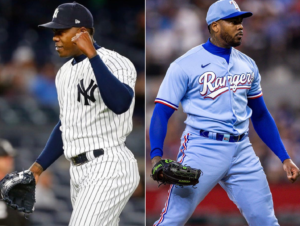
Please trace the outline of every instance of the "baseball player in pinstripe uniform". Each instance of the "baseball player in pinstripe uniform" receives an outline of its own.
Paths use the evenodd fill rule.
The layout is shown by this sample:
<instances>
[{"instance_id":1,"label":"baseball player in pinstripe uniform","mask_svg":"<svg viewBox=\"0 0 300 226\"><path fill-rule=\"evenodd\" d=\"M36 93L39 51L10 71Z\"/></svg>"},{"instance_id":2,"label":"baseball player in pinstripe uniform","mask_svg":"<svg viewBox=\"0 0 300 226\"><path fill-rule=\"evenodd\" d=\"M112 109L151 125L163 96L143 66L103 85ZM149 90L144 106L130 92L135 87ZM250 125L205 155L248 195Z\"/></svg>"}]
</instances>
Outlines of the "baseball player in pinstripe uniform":
<instances>
[{"instance_id":1,"label":"baseball player in pinstripe uniform","mask_svg":"<svg viewBox=\"0 0 300 226\"><path fill-rule=\"evenodd\" d=\"M278 222L275 216L272 198L266 177L258 157L254 152L248 136L249 117L257 133L260 137L278 157L282 163L288 179L292 182L296 181L299 176L299 169L290 158L280 138L276 125L265 104L260 83L261 78L255 62L249 57L234 48L241 44L243 35L243 18L250 17L253 13L241 11L234 0L220 0L211 5L208 11L206 19L211 36L207 42L192 49L171 64L159 90L150 126L151 157L153 165L160 160L163 154L163 144L167 129L168 120L181 102L183 109L187 114L186 128L181 137L182 144L177 157L178 162L196 168L200 168L203 172L196 189L190 186L182 188L174 186L170 187L168 198L161 215L154 225L181 226L185 224L198 205L218 182L225 189L229 197L237 206L250 226L279 226Z\"/></svg>"},{"instance_id":2,"label":"baseball player in pinstripe uniform","mask_svg":"<svg viewBox=\"0 0 300 226\"><path fill-rule=\"evenodd\" d=\"M71 198L73 210L69 226L102 226L106 225L113 226L118 225L120 213L139 183L139 175L137 162L132 153L125 145L126 138L132 129L132 117L134 106L134 89L136 78L136 71L132 63L126 58L115 52L99 46L93 40L93 18L89 10L76 2L59 5L55 11L51 22L38 26L54 30L53 42L60 57L68 57L72 58L61 67L56 76L56 84L60 109L60 120L52 132L44 150L30 169L34 174L37 182L41 173L45 170L60 156L64 153L65 157L70 161L71 191Z\"/></svg>"}]
</instances>

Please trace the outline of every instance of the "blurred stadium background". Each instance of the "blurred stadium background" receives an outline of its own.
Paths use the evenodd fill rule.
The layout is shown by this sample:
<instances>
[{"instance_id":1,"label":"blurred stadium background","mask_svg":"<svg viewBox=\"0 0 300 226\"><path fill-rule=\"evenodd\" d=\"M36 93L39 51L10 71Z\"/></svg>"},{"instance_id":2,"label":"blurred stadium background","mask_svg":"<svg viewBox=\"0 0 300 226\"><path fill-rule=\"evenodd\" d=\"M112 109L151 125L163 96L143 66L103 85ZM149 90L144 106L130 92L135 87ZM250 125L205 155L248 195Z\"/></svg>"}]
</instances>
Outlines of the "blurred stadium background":
<instances>
[{"instance_id":1,"label":"blurred stadium background","mask_svg":"<svg viewBox=\"0 0 300 226\"><path fill-rule=\"evenodd\" d=\"M275 120L286 148L295 163L300 167L300 81L299 77L300 69L300 1L296 0L270 0L266 1L252 0L236 0L242 10L253 12L254 16L244 20L244 35L242 44L238 49L245 53L256 61L262 77L262 87L266 103ZM207 41L209 35L205 19L208 8L215 1L209 0L146 0L146 7L146 104L146 197L146 219L147 225L151 225L159 216L166 200L168 187L162 185L158 190L157 185L150 177L151 165L149 154L150 146L148 132L155 98L162 80L170 63L191 48ZM281 226L289 226L300 225L300 179L294 184L289 183L283 170L281 162L266 146L259 138L251 126L250 131L250 138L256 153L259 157L266 173L272 191L276 215ZM212 191L197 208L187 225L226 225L239 226L247 224L236 207L228 198L226 193L221 187L217 186ZM168 132L164 147L164 158L176 158L180 143L180 136L185 127L183 122L186 116L180 108L171 118L168 125Z\"/></svg>"},{"instance_id":2,"label":"blurred stadium background","mask_svg":"<svg viewBox=\"0 0 300 226\"><path fill-rule=\"evenodd\" d=\"M53 34L50 30L38 29L37 25L50 21L56 7L60 4L73 1L51 0L40 0L36 1L24 0L0 0L0 137L9 140L17 151L15 159L15 170L20 171L28 168L35 160L43 148L54 126L58 121L58 103L54 80L57 71L66 60L59 58L52 41ZM136 86L136 102L134 114L134 129L127 141L127 146L134 152L139 164L141 179L140 185L122 213L120 225L144 225L144 142L144 64L145 54L144 45L145 41L144 34L145 23L144 14L144 2L136 0L121 1L113 0L77 0L93 13L96 31L94 38L100 46L113 50L127 57L134 63L138 74ZM68 224L72 209L70 201L69 178L69 162L63 157L53 164L41 178L37 190L37 203L35 211L30 217L28 225L37 226L59 226Z\"/></svg>"}]
</instances>

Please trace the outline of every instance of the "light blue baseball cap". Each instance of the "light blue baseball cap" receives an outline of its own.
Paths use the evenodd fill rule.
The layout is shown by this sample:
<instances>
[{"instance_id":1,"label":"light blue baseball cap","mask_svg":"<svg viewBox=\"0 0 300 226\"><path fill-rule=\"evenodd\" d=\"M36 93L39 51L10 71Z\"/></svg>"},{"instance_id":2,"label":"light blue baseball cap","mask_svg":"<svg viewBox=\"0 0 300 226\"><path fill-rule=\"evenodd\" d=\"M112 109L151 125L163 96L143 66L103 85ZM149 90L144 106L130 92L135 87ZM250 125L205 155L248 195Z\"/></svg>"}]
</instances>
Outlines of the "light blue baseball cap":
<instances>
[{"instance_id":1,"label":"light blue baseball cap","mask_svg":"<svg viewBox=\"0 0 300 226\"><path fill-rule=\"evenodd\" d=\"M218 1L217 1L211 5L207 13L206 20L208 25L209 25L213 22L217 21L221 19L227 19L240 16L243 16L244 18L249 17L253 15L251 12L243 11L241 11L237 3L233 0L220 0Z\"/></svg>"}]
</instances>

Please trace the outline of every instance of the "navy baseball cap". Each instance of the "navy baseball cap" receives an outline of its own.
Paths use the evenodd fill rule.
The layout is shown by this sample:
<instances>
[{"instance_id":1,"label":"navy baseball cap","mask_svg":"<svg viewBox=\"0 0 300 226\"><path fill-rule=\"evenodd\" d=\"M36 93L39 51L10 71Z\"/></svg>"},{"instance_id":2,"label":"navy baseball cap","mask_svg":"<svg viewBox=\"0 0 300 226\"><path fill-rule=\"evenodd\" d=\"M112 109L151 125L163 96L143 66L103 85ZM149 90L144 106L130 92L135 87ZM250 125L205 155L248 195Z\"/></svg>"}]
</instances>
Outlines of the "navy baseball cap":
<instances>
[{"instance_id":1,"label":"navy baseball cap","mask_svg":"<svg viewBox=\"0 0 300 226\"><path fill-rule=\"evenodd\" d=\"M92 28L94 25L93 17L91 13L87 8L80 4L76 2L72 2L74 3L67 3L59 5L55 10L53 16L52 21L44 24L39 25L38 27L41 27L53 29L65 29L73 27L81 27Z\"/></svg>"},{"instance_id":2,"label":"navy baseball cap","mask_svg":"<svg viewBox=\"0 0 300 226\"><path fill-rule=\"evenodd\" d=\"M208 25L209 25L213 22L217 21L221 19L227 19L235 17L241 16L244 18L249 17L253 15L251 12L243 11L241 11L237 3L233 0L219 0L211 5L207 13L206 20Z\"/></svg>"}]
</instances>

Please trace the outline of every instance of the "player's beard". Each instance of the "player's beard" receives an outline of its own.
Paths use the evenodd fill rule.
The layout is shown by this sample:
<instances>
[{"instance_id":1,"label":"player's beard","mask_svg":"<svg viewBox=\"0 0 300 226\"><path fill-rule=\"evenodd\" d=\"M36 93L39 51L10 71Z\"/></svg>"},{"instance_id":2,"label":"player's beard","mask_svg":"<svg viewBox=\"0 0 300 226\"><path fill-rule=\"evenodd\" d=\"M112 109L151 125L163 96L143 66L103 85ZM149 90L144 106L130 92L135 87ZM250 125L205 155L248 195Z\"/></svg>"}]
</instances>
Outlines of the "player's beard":
<instances>
[{"instance_id":1,"label":"player's beard","mask_svg":"<svg viewBox=\"0 0 300 226\"><path fill-rule=\"evenodd\" d=\"M221 31L220 36L229 46L236 47L240 45L241 45L242 39L243 38L239 39L235 36L233 36L233 37L226 32L222 32Z\"/></svg>"}]
</instances>

